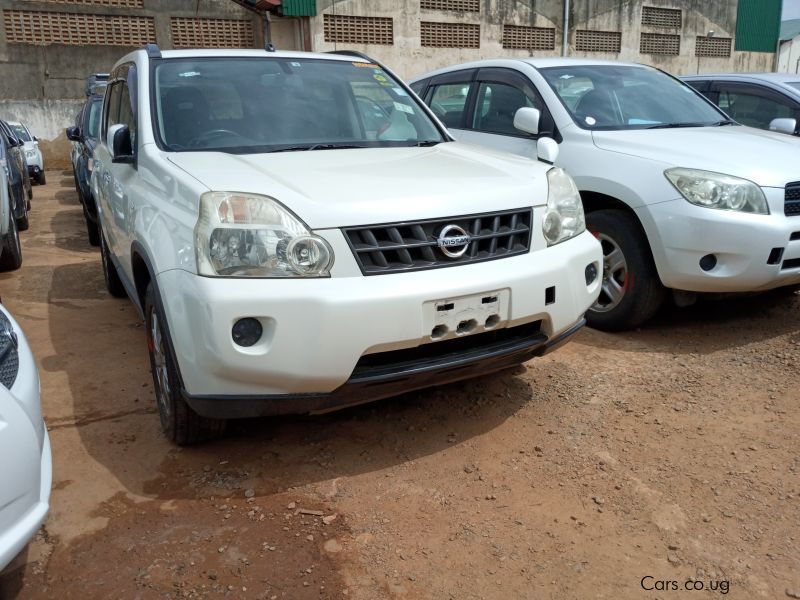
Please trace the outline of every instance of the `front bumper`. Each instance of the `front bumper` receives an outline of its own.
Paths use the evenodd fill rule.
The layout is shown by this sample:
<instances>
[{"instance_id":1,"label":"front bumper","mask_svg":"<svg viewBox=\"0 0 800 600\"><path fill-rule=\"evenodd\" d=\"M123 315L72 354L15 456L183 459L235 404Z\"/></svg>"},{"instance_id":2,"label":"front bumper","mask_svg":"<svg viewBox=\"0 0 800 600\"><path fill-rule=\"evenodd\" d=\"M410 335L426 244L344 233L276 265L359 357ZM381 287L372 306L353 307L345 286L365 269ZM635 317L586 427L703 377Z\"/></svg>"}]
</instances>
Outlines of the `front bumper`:
<instances>
[{"instance_id":1,"label":"front bumper","mask_svg":"<svg viewBox=\"0 0 800 600\"><path fill-rule=\"evenodd\" d=\"M602 253L594 237L586 233L564 243L516 257L465 266L391 275L282 280L228 279L201 277L179 269L162 272L157 280L187 398L203 414L238 413L234 410L205 408L212 402L227 403L227 399L329 396L299 405L304 410L325 410L348 400L340 396L361 393L362 384L381 387L380 397L443 382L441 369L476 367L485 357L486 372L515 364L549 349L580 320L599 294L599 278L587 286L584 268L591 263L599 267ZM417 380L403 384L403 367L395 365L381 382L350 379L363 356L416 348L429 353L434 349L444 351L446 340L431 342L431 302L466 297L497 292L507 299L495 332L536 323L535 333L515 347L491 356L475 356L462 365L431 362ZM231 327L241 317L259 318L265 332L257 344L246 349L232 343ZM385 383L396 378L397 387ZM467 340L481 333L460 337ZM556 288L549 296L545 289Z\"/></svg>"},{"instance_id":2,"label":"front bumper","mask_svg":"<svg viewBox=\"0 0 800 600\"><path fill-rule=\"evenodd\" d=\"M704 208L679 199L646 206L636 210L641 221L645 224L662 283L669 288L698 292L744 292L761 291L800 283L800 216L788 217L784 215L783 189L763 188L770 207L771 215L759 215ZM716 259L716 265L707 272L700 267L700 259L712 253Z\"/></svg>"}]
</instances>

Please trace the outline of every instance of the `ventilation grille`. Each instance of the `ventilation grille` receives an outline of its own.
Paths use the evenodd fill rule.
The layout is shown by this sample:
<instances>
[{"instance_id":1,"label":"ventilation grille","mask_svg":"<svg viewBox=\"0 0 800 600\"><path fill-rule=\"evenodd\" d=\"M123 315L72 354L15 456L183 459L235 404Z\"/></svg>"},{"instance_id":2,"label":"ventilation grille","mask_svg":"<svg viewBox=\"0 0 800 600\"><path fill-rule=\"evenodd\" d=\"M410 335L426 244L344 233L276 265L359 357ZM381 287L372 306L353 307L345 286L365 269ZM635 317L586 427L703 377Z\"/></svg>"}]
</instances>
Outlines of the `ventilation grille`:
<instances>
[{"instance_id":1,"label":"ventilation grille","mask_svg":"<svg viewBox=\"0 0 800 600\"><path fill-rule=\"evenodd\" d=\"M9 336L4 335L0 337L0 384L10 389L13 385L16 379L19 368L19 358L17 348L14 342Z\"/></svg>"},{"instance_id":2,"label":"ventilation grille","mask_svg":"<svg viewBox=\"0 0 800 600\"><path fill-rule=\"evenodd\" d=\"M784 212L786 216L800 216L800 182L794 182L786 185L785 190L785 203Z\"/></svg>"},{"instance_id":3,"label":"ventilation grille","mask_svg":"<svg viewBox=\"0 0 800 600\"><path fill-rule=\"evenodd\" d=\"M5 32L8 42L41 45L61 44L70 45L99 45L136 47L155 41L155 26L154 19L150 17L128 16L109 16L105 15L23 11L8 10L3 12Z\"/></svg>"},{"instance_id":4,"label":"ventilation grille","mask_svg":"<svg viewBox=\"0 0 800 600\"><path fill-rule=\"evenodd\" d=\"M348 228L343 231L364 275L375 275L455 266L503 258L527 252L530 246L532 212L530 208L462 217ZM465 254L455 258L449 257L439 248L437 240L444 228L455 224L468 233L470 238Z\"/></svg>"},{"instance_id":5,"label":"ventilation grille","mask_svg":"<svg viewBox=\"0 0 800 600\"><path fill-rule=\"evenodd\" d=\"M641 24L647 26L661 28L680 29L682 25L682 11L678 9L659 8L647 6L643 7Z\"/></svg>"},{"instance_id":6,"label":"ventilation grille","mask_svg":"<svg viewBox=\"0 0 800 600\"><path fill-rule=\"evenodd\" d=\"M393 18L324 14L324 36L326 42L393 45Z\"/></svg>"},{"instance_id":7,"label":"ventilation grille","mask_svg":"<svg viewBox=\"0 0 800 600\"><path fill-rule=\"evenodd\" d=\"M430 10L444 10L464 12L480 12L480 0L421 0L420 4L420 8Z\"/></svg>"},{"instance_id":8,"label":"ventilation grille","mask_svg":"<svg viewBox=\"0 0 800 600\"><path fill-rule=\"evenodd\" d=\"M143 5L144 0L25 0L28 2L34 1L40 3L63 4L72 4L79 5L100 6L122 7L131 8L143 8L144 4Z\"/></svg>"},{"instance_id":9,"label":"ventilation grille","mask_svg":"<svg viewBox=\"0 0 800 600\"><path fill-rule=\"evenodd\" d=\"M553 50L555 47L555 29L528 26L504 25L503 32L502 47L508 49L541 50Z\"/></svg>"},{"instance_id":10,"label":"ventilation grille","mask_svg":"<svg viewBox=\"0 0 800 600\"><path fill-rule=\"evenodd\" d=\"M576 50L580 51L591 52L620 53L621 49L621 32L584 30L576 30Z\"/></svg>"},{"instance_id":11,"label":"ventilation grille","mask_svg":"<svg viewBox=\"0 0 800 600\"><path fill-rule=\"evenodd\" d=\"M211 19L201 18L185 18L173 17L170 24L173 43L174 48L253 48L255 44L253 28L251 21L241 20Z\"/></svg>"},{"instance_id":12,"label":"ventilation grille","mask_svg":"<svg viewBox=\"0 0 800 600\"><path fill-rule=\"evenodd\" d=\"M422 21L420 30L421 46L426 47L461 48L480 48L480 27L478 24L456 23L426 22Z\"/></svg>"},{"instance_id":13,"label":"ventilation grille","mask_svg":"<svg viewBox=\"0 0 800 600\"><path fill-rule=\"evenodd\" d=\"M701 57L731 57L732 38L723 38L700 36L696 36L696 48L695 55Z\"/></svg>"},{"instance_id":14,"label":"ventilation grille","mask_svg":"<svg viewBox=\"0 0 800 600\"><path fill-rule=\"evenodd\" d=\"M642 33L640 40L640 53L644 54L665 55L678 55L680 52L680 36L676 35L649 33Z\"/></svg>"}]
</instances>

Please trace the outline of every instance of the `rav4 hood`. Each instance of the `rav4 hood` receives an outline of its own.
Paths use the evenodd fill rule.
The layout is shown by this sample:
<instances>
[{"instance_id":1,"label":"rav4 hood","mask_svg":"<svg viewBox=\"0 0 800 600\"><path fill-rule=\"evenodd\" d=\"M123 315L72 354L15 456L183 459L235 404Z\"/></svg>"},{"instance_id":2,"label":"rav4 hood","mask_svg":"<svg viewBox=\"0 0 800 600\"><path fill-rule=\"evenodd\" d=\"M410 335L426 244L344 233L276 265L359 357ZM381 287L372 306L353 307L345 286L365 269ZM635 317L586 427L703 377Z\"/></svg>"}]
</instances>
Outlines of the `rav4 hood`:
<instances>
[{"instance_id":1,"label":"rav4 hood","mask_svg":"<svg viewBox=\"0 0 800 600\"><path fill-rule=\"evenodd\" d=\"M261 194L273 197L294 212L313 229L319 229L470 214L545 204L547 196L546 166L532 160L470 146L456 141L425 148L416 147L322 150L240 155L217 152L185 152L168 154L168 159L214 191L237 191Z\"/></svg>"},{"instance_id":2,"label":"rav4 hood","mask_svg":"<svg viewBox=\"0 0 800 600\"><path fill-rule=\"evenodd\" d=\"M735 176L750 180L763 187L784 187L786 183L800 180L800 140L792 136L741 126L707 127L619 131L593 131L594 143L598 148L651 159L665 164L665 168L674 167L683 167L707 170Z\"/></svg>"}]
</instances>

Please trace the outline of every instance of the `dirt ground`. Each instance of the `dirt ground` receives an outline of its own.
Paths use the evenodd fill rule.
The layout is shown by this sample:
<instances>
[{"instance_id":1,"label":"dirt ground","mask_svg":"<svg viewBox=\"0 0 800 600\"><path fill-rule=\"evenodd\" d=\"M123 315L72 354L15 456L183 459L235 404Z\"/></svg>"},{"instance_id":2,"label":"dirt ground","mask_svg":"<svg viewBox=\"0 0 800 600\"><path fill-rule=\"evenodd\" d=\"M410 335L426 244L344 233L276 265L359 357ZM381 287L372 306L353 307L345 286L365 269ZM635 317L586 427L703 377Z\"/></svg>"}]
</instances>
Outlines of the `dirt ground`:
<instances>
[{"instance_id":1,"label":"dirt ground","mask_svg":"<svg viewBox=\"0 0 800 600\"><path fill-rule=\"evenodd\" d=\"M796 377L800 355L800 296L787 292L701 303L685 310L668 309L641 331L612 335L586 329L561 350L513 371L331 414L236 422L224 439L198 447L174 448L160 434L142 326L131 303L105 294L98 251L89 246L70 173L50 172L48 186L35 188L30 231L23 233L25 263L19 272L0 274L1 299L23 326L39 363L43 407L52 442L55 470L50 515L44 528L0 584L1 599L172 598L534 599L643 598L800 598L800 413Z\"/></svg>"}]
</instances>

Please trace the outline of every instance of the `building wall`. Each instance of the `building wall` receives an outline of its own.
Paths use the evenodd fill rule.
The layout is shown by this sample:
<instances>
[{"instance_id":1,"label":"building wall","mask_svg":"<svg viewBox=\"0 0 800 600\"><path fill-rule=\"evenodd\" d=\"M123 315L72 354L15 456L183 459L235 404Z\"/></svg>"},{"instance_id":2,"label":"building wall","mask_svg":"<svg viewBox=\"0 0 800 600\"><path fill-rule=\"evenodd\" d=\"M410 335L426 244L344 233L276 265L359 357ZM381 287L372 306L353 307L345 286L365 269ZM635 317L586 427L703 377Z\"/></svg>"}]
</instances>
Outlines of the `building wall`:
<instances>
[{"instance_id":1,"label":"building wall","mask_svg":"<svg viewBox=\"0 0 800 600\"><path fill-rule=\"evenodd\" d=\"M388 65L402 76L409 77L450 64L491 57L558 56L562 54L564 0L464 0L439 0L438 5L457 9L451 10L423 8L426 0L317 0L318 13L310 22L313 49L323 51L345 48L363 51ZM734 50L738 1L734 0L705 1L697 0L572 0L569 21L568 56L624 60L650 64L676 74L716 71L772 71L776 54L767 52L742 52ZM479 27L479 47L464 47L471 44L455 44L451 47L430 47L423 44L423 22L449 23L456 28ZM373 33L373 39L380 38L373 30L380 25L369 21L358 21L342 24L343 31L335 31L331 23L344 17L390 18L394 38L392 44L356 42ZM665 10L667 18L679 11L679 27L648 24L663 18ZM642 35L650 41L649 52L641 52ZM513 48L514 40L528 40L529 47ZM533 28L513 31L506 26ZM477 4L479 11L462 10ZM696 39L701 36L699 57ZM427 0L428 5L437 5L437 0Z\"/></svg>"},{"instance_id":2,"label":"building wall","mask_svg":"<svg viewBox=\"0 0 800 600\"><path fill-rule=\"evenodd\" d=\"M155 42L165 49L184 46L235 45L263 47L263 24L259 16L229 0L53 0L0 0L0 83L0 117L25 121L40 141L48 168L68 167L69 144L63 130L73 123L84 99L84 81L90 73L108 71L121 56L146 43Z\"/></svg>"},{"instance_id":3,"label":"building wall","mask_svg":"<svg viewBox=\"0 0 800 600\"><path fill-rule=\"evenodd\" d=\"M800 36L796 36L794 39L782 42L780 46L777 71L784 73L795 73L800 74Z\"/></svg>"}]
</instances>

